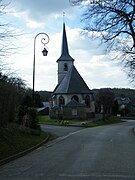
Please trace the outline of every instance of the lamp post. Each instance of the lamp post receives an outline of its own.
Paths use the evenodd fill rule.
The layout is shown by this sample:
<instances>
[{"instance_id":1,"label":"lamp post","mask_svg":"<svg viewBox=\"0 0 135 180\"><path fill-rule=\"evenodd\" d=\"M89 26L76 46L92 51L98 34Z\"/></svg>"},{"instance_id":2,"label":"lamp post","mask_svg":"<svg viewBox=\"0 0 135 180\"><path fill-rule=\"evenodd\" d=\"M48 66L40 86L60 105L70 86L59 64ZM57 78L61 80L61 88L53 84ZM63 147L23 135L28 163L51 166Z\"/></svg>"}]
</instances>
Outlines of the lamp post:
<instances>
[{"instance_id":1,"label":"lamp post","mask_svg":"<svg viewBox=\"0 0 135 180\"><path fill-rule=\"evenodd\" d=\"M46 33L43 32L39 33L35 36L34 41L34 53L33 68L33 89L32 98L34 103L35 97L34 89L35 87L35 56L36 42L36 38L40 35L45 35L45 38L43 38L42 37L41 42L44 46L42 51L43 55L43 56L47 56L48 52L48 50L46 48L46 44L48 44L50 39L48 35Z\"/></svg>"}]
</instances>

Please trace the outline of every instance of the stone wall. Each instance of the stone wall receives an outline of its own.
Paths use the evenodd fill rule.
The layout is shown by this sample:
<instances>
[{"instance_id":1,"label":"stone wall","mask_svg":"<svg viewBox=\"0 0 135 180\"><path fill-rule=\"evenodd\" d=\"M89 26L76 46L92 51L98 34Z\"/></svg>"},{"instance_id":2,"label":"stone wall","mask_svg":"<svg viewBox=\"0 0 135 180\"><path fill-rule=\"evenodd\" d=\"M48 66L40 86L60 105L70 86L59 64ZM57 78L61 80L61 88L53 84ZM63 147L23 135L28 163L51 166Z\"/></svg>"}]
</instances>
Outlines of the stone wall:
<instances>
[{"instance_id":1,"label":"stone wall","mask_svg":"<svg viewBox=\"0 0 135 180\"><path fill-rule=\"evenodd\" d=\"M89 109L90 108L84 107L65 107L60 109L56 108L54 108L50 109L50 119L70 120L74 119L79 120L86 120L92 118L94 118L95 114L94 112L90 112Z\"/></svg>"}]
</instances>

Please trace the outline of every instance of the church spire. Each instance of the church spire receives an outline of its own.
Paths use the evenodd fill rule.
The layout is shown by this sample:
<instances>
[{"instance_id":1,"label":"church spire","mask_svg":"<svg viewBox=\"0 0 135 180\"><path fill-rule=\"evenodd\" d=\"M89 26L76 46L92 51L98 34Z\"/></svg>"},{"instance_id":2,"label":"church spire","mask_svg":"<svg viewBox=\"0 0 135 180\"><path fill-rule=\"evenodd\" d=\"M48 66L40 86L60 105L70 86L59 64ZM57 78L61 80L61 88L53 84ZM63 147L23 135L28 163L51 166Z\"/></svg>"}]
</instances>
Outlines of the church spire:
<instances>
[{"instance_id":1,"label":"church spire","mask_svg":"<svg viewBox=\"0 0 135 180\"><path fill-rule=\"evenodd\" d=\"M65 55L69 55L68 45L67 40L66 31L65 27L65 23L63 23L63 32L62 43L62 47L61 54Z\"/></svg>"},{"instance_id":2,"label":"church spire","mask_svg":"<svg viewBox=\"0 0 135 180\"><path fill-rule=\"evenodd\" d=\"M63 22L63 31L62 42L61 55L59 59L58 58L57 62L60 61L74 61L74 60L69 54L68 45L66 33L65 22Z\"/></svg>"}]
</instances>

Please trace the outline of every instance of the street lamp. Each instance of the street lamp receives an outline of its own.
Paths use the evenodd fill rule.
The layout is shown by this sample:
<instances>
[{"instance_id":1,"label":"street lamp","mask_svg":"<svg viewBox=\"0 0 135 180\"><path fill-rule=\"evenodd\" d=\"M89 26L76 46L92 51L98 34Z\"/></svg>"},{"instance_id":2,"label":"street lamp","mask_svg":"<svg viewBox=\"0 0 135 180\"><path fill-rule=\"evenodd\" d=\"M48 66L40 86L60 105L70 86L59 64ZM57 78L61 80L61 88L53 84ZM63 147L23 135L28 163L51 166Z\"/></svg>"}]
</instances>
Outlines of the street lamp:
<instances>
[{"instance_id":1,"label":"street lamp","mask_svg":"<svg viewBox=\"0 0 135 180\"><path fill-rule=\"evenodd\" d=\"M36 38L40 35L45 35L45 38L43 38L42 37L41 42L44 46L42 51L43 55L43 56L47 56L48 52L46 45L47 44L48 44L50 39L49 38L49 37L46 33L42 32L40 33L39 33L35 36L34 41L34 53L33 68L33 91L32 95L33 101L34 103L35 97L34 91L35 85L35 52L36 42Z\"/></svg>"}]
</instances>

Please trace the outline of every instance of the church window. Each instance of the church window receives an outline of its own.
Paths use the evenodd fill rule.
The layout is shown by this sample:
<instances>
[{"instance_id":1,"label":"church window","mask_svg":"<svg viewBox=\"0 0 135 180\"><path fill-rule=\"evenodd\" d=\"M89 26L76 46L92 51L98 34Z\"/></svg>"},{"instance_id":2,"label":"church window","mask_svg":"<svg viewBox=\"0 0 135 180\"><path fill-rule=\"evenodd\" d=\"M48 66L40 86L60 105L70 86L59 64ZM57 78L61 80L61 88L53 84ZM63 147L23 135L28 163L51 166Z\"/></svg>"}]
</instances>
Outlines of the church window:
<instances>
[{"instance_id":1,"label":"church window","mask_svg":"<svg viewBox=\"0 0 135 180\"><path fill-rule=\"evenodd\" d=\"M64 67L64 71L68 71L68 66L65 62Z\"/></svg>"},{"instance_id":2,"label":"church window","mask_svg":"<svg viewBox=\"0 0 135 180\"><path fill-rule=\"evenodd\" d=\"M61 106L65 104L65 100L63 96L60 96L59 99L59 106Z\"/></svg>"},{"instance_id":3,"label":"church window","mask_svg":"<svg viewBox=\"0 0 135 180\"><path fill-rule=\"evenodd\" d=\"M74 95L71 99L73 99L78 102L79 102L79 100L78 96Z\"/></svg>"},{"instance_id":4,"label":"church window","mask_svg":"<svg viewBox=\"0 0 135 180\"><path fill-rule=\"evenodd\" d=\"M88 94L85 98L85 102L86 106L90 107L90 96Z\"/></svg>"}]
</instances>

